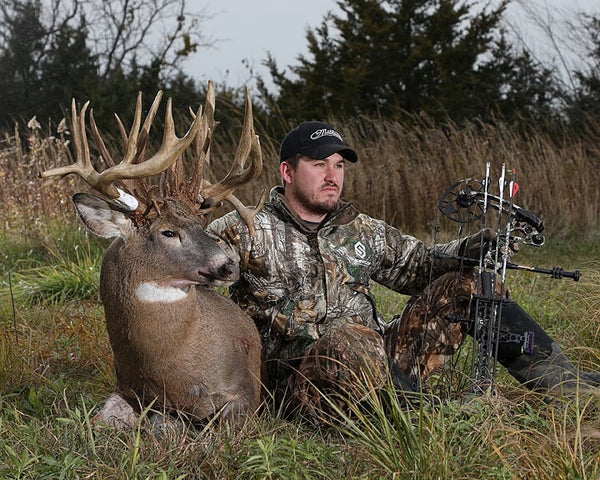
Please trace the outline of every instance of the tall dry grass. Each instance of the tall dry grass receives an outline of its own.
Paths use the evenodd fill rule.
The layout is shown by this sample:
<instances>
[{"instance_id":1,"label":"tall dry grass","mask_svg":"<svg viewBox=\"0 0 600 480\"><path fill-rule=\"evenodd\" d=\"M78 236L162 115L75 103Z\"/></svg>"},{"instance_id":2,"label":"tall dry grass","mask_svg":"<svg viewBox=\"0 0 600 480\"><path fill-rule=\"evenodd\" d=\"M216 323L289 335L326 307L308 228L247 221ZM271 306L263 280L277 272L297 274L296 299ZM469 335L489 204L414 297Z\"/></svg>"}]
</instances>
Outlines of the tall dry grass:
<instances>
[{"instance_id":1,"label":"tall dry grass","mask_svg":"<svg viewBox=\"0 0 600 480\"><path fill-rule=\"evenodd\" d=\"M592 235L599 230L600 214L600 128L590 130L586 139L572 137L565 131L555 137L533 127L528 134L516 133L502 124L493 125L480 123L435 125L423 118L415 118L410 126L399 122L358 118L346 124L331 120L359 154L359 162L348 166L344 197L358 205L361 210L407 231L422 234L432 232L437 211L437 203L445 190L455 182L467 177L484 178L486 161L492 165L492 178L497 178L502 164L515 169L517 181L521 187L515 201L543 218L552 235ZM28 149L11 133L5 135L0 154L0 198L4 219L25 215L32 220L63 213L68 209L68 193L86 188L79 179L70 178L50 188L41 188L40 173L49 167L72 162L68 133L57 134L37 128L31 131ZM259 130L264 160L264 168L260 179L240 189L239 195L247 203L255 203L261 191L280 183L278 153L279 140L268 137ZM222 178L229 168L242 126L226 131L217 131L211 165L211 180ZM161 134L155 131L157 143Z\"/></svg>"},{"instance_id":2,"label":"tall dry grass","mask_svg":"<svg viewBox=\"0 0 600 480\"><path fill-rule=\"evenodd\" d=\"M485 164L490 161L493 178L498 178L502 163L509 169L515 168L517 181L521 188L515 199L516 203L533 211L543 218L553 233L583 233L597 231L600 218L600 147L600 131L585 141L564 135L560 141L539 130L525 136L510 130L502 125L468 124L460 127L455 124L436 126L423 119L410 128L398 122L360 119L348 127L345 133L348 140L359 152L361 159L356 169L350 168L347 196L355 198L361 209L404 229L419 232L431 232L438 200L446 189L463 178L473 177L481 179L485 176Z\"/></svg>"},{"instance_id":3,"label":"tall dry grass","mask_svg":"<svg viewBox=\"0 0 600 480\"><path fill-rule=\"evenodd\" d=\"M26 138L19 136L19 126L15 125L15 132L5 132L0 145L0 202L2 214L2 231L4 232L16 225L25 232L36 230L36 224L42 223L47 219L57 216L62 217L69 208L69 196L74 186L82 187L75 177L50 187L44 187L40 176L43 171L57 165L71 163L72 159L68 134L60 134L45 130L31 121Z\"/></svg>"},{"instance_id":4,"label":"tall dry grass","mask_svg":"<svg viewBox=\"0 0 600 480\"><path fill-rule=\"evenodd\" d=\"M359 154L359 163L348 165L344 197L352 201L362 210L406 231L424 234L433 232L439 199L446 189L463 178L473 177L480 179L485 176L485 164L490 161L493 178L498 178L502 163L509 171L514 168L520 189L514 202L543 218L549 231L554 235L594 235L600 224L600 129L590 129L585 139L574 137L565 130L556 136L532 127L529 134L517 133L500 122L496 125L476 123L435 125L425 118L415 117L410 124L393 121L361 118L345 123L332 119L328 120L342 132L347 143L353 146ZM260 180L241 190L241 196L251 204L260 191L280 183L278 164L278 140L261 134L265 166ZM217 148L213 168L217 178L225 174L237 131L229 132L221 139L226 141Z\"/></svg>"}]
</instances>

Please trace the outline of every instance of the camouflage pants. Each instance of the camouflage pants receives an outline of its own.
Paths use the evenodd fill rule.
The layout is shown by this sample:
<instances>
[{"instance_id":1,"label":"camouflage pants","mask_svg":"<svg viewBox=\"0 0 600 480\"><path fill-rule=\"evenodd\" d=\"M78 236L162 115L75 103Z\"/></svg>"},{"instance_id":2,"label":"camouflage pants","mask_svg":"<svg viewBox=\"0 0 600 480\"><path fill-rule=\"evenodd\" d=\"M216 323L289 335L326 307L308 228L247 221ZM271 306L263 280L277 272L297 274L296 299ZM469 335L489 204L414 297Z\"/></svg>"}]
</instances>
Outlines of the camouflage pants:
<instances>
[{"instance_id":1,"label":"camouflage pants","mask_svg":"<svg viewBox=\"0 0 600 480\"><path fill-rule=\"evenodd\" d=\"M472 277L449 272L438 279L419 295L411 298L400 316L393 319L386 327L383 337L380 333L361 325L337 319L318 340L309 346L302 357L298 360L284 383L288 396L285 403L288 409L309 412L331 411L333 405L339 407L344 398L357 398L382 387L387 377L389 368L400 372L414 384L427 377L450 358L459 348L465 337L467 329L465 323L453 323L448 321L447 314L468 317L471 297L476 286Z\"/></svg>"},{"instance_id":2,"label":"camouflage pants","mask_svg":"<svg viewBox=\"0 0 600 480\"><path fill-rule=\"evenodd\" d=\"M299 408L303 413L316 414L323 412L330 412L338 408L344 409L345 399L359 400L370 392L378 390L385 382L388 365L382 336L374 330L361 325L338 320L328 328L324 335L311 345L300 361L293 383L290 407Z\"/></svg>"},{"instance_id":3,"label":"camouflage pants","mask_svg":"<svg viewBox=\"0 0 600 480\"><path fill-rule=\"evenodd\" d=\"M401 372L413 385L428 377L452 357L460 347L467 333L468 325L463 322L450 322L447 317L452 314L457 318L469 318L471 297L476 291L476 283L472 276L453 272L443 275L426 288L419 296L412 297L407 303L401 316L393 319L386 327L385 336L385 346L391 369Z\"/></svg>"}]
</instances>

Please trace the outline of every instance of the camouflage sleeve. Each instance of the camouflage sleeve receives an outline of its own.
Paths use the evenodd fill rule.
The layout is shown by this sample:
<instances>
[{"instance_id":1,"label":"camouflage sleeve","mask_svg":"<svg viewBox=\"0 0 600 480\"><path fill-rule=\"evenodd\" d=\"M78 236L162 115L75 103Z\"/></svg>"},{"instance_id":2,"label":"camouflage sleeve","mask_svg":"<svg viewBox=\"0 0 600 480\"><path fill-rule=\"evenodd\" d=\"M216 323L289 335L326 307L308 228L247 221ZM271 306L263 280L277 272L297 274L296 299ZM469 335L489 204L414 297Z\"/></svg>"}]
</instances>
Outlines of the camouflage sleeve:
<instances>
[{"instance_id":1,"label":"camouflage sleeve","mask_svg":"<svg viewBox=\"0 0 600 480\"><path fill-rule=\"evenodd\" d=\"M239 216L238 212L231 212L211 222L206 229L206 233L217 242L220 247L231 259L240 264L245 251L249 250L249 246L246 238L247 228Z\"/></svg>"},{"instance_id":2,"label":"camouflage sleeve","mask_svg":"<svg viewBox=\"0 0 600 480\"><path fill-rule=\"evenodd\" d=\"M444 273L458 269L458 262L436 258L433 253L435 248L452 255L458 248L461 241L454 241L447 244L428 246L423 242L412 236L403 234L397 229L383 223L383 247L381 253L381 261L378 269L373 276L373 280L397 292L408 295L414 295L419 293L430 283Z\"/></svg>"}]
</instances>

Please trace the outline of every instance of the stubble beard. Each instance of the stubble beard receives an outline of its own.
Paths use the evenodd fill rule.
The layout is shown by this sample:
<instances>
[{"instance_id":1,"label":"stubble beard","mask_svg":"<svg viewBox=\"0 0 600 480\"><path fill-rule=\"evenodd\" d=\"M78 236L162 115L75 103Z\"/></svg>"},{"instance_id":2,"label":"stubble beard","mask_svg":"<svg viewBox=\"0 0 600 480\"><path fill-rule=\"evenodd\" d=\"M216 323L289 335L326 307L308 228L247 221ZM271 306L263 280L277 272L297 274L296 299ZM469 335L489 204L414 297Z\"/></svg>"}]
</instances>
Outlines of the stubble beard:
<instances>
[{"instance_id":1,"label":"stubble beard","mask_svg":"<svg viewBox=\"0 0 600 480\"><path fill-rule=\"evenodd\" d=\"M338 202L339 197L334 198L330 198L323 200L318 200L315 195L307 194L306 192L298 191L296 193L297 197L306 210L314 214L321 215L326 215L332 212L336 209Z\"/></svg>"}]
</instances>

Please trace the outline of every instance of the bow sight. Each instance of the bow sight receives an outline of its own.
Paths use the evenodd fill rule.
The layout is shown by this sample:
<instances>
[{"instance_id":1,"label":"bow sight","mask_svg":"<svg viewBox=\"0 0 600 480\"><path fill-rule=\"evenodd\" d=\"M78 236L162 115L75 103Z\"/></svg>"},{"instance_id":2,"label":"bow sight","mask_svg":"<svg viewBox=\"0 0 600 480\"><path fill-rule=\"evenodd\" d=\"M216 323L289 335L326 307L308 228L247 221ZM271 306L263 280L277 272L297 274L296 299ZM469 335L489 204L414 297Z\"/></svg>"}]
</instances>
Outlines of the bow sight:
<instances>
[{"instance_id":1,"label":"bow sight","mask_svg":"<svg viewBox=\"0 0 600 480\"><path fill-rule=\"evenodd\" d=\"M543 221L530 211L513 204L499 196L493 195L486 191L487 181L468 178L459 181L446 190L438 203L438 207L445 216L459 223L471 223L482 218L486 210L486 201L488 208L492 208L500 212L504 215L509 215L512 222L512 229L513 241L540 247L546 242L543 233L544 227ZM517 231L522 236L515 237Z\"/></svg>"},{"instance_id":2,"label":"bow sight","mask_svg":"<svg viewBox=\"0 0 600 480\"><path fill-rule=\"evenodd\" d=\"M519 188L515 180L515 171L511 171L511 178L507 180L505 166L502 165L497 194L491 193L490 166L488 162L484 179L467 178L455 183L444 192L438 204L439 212L458 224L461 234L463 225L479 221L481 234L479 259L438 254L437 257L457 259L463 267L477 267L477 290L472 299L470 318L462 318L451 315L446 318L451 322L461 322L469 325L474 341L472 361L472 385L474 393L482 393L494 386L499 343L520 343L522 354L531 355L534 343L533 332L512 333L501 329L502 306L506 300L505 273L507 269L525 270L549 275L558 279L565 277L578 281L580 277L580 271L564 271L560 266L549 269L519 265L508 261L519 249L520 244L541 247L545 242L543 221L532 212L515 204L513 199ZM495 241L485 243L483 233L488 227L495 231Z\"/></svg>"},{"instance_id":3,"label":"bow sight","mask_svg":"<svg viewBox=\"0 0 600 480\"><path fill-rule=\"evenodd\" d=\"M446 190L438 202L438 207L442 214L451 220L460 224L466 224L481 220L485 224L485 218L488 208L492 208L499 213L498 218L509 230L509 236L501 235L501 228L497 228L497 238L502 253L508 245L506 253L509 258L518 251L520 244L541 247L545 242L543 221L531 211L512 203L512 198L507 200L497 195L490 194L486 187L490 184L488 176L484 179L466 178L455 183ZM566 271L559 267L554 267L549 269L520 265L506 261L506 268L522 270L551 275L552 279L571 278L577 282L580 278L580 270ZM468 266L474 266L480 262L471 258L457 257ZM487 266L491 266L487 256ZM515 184L513 180L513 190Z\"/></svg>"}]
</instances>

